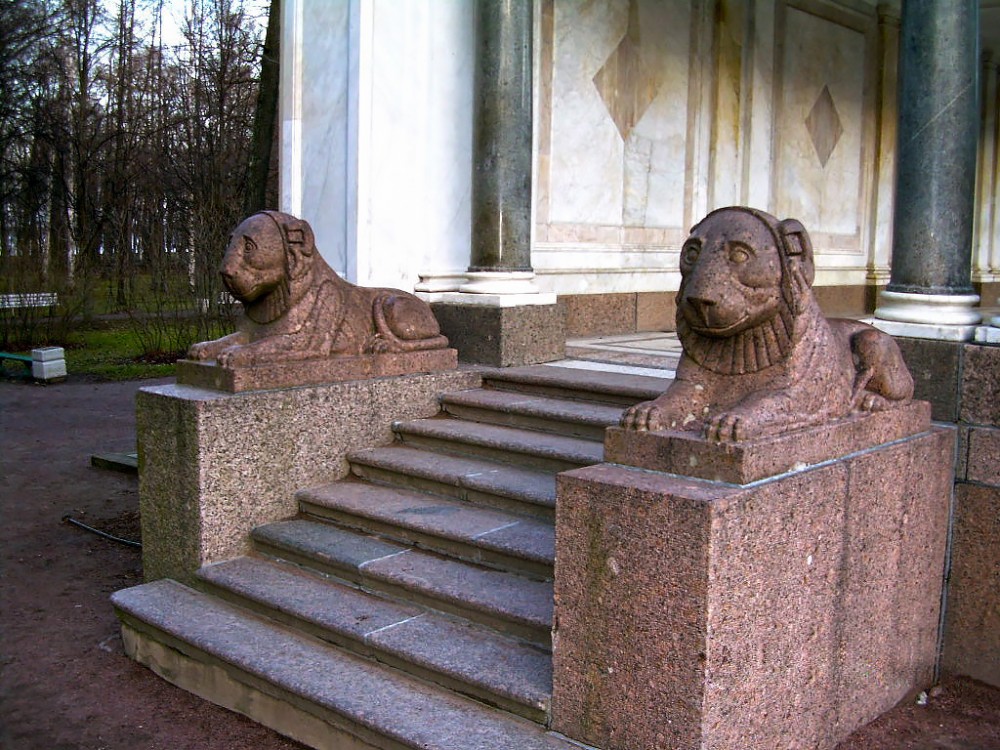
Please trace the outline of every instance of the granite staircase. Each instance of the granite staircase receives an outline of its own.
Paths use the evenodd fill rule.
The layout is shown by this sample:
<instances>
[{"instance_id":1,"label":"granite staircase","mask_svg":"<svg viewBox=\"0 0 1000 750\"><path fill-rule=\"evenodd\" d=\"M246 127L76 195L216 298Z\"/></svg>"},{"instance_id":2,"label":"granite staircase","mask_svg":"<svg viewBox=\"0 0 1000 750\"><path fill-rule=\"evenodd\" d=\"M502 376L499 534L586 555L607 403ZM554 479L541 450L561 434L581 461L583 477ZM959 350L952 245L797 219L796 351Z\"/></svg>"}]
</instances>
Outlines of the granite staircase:
<instances>
[{"instance_id":1,"label":"granite staircase","mask_svg":"<svg viewBox=\"0 0 1000 750\"><path fill-rule=\"evenodd\" d=\"M544 367L487 372L481 389L444 394L439 417L394 424L395 443L350 455L351 477L298 492L299 516L255 529L251 555L203 567L194 589L166 579L117 593L114 598L130 654L166 678L213 701L243 713L313 747L350 748L529 749L579 747L546 729L552 685L551 640L555 474L602 460L604 427L617 421L623 407L663 392L664 379Z\"/></svg>"}]
</instances>

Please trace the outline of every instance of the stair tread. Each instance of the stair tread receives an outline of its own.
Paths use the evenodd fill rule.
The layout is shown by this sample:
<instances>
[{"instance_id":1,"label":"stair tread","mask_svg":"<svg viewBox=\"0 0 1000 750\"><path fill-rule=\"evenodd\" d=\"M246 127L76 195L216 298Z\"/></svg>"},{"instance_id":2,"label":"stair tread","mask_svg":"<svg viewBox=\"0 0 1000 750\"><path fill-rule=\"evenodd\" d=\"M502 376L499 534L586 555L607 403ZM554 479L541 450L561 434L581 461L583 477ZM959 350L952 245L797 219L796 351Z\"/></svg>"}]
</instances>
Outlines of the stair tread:
<instances>
[{"instance_id":1,"label":"stair tread","mask_svg":"<svg viewBox=\"0 0 1000 750\"><path fill-rule=\"evenodd\" d=\"M593 426L605 426L618 424L623 408L619 407L589 402L553 398L509 391L480 389L445 393L441 400L445 406L456 405L508 412L521 415L542 417L555 420L570 421Z\"/></svg>"},{"instance_id":2,"label":"stair tread","mask_svg":"<svg viewBox=\"0 0 1000 750\"><path fill-rule=\"evenodd\" d=\"M394 430L403 437L404 443L408 435L456 442L518 454L527 454L582 465L600 463L603 459L603 442L508 427L447 418L402 421L394 424Z\"/></svg>"},{"instance_id":3,"label":"stair tread","mask_svg":"<svg viewBox=\"0 0 1000 750\"><path fill-rule=\"evenodd\" d=\"M311 624L328 633L335 642L352 641L363 646L365 652L372 649L522 704L544 710L551 695L551 657L541 651L488 630L454 620L416 606L398 603L273 562L251 557L244 557L204 567L198 574L201 579L250 601Z\"/></svg>"},{"instance_id":4,"label":"stair tread","mask_svg":"<svg viewBox=\"0 0 1000 750\"><path fill-rule=\"evenodd\" d=\"M516 557L552 565L554 561L554 527L552 523L478 506L462 501L394 487L389 487L354 481L342 481L296 493L300 501L423 534L451 540Z\"/></svg>"},{"instance_id":5,"label":"stair tread","mask_svg":"<svg viewBox=\"0 0 1000 750\"><path fill-rule=\"evenodd\" d=\"M369 580L400 587L434 599L458 605L498 618L546 631L551 628L553 597L551 582L530 580L513 574L483 568L456 560L444 558L409 547L321 523L302 520L289 520L266 525L253 530L253 539L266 542L277 548L305 556L360 577L362 582Z\"/></svg>"},{"instance_id":6,"label":"stair tread","mask_svg":"<svg viewBox=\"0 0 1000 750\"><path fill-rule=\"evenodd\" d=\"M383 468L468 489L500 495L551 508L555 508L555 475L551 472L502 464L482 458L447 455L398 444L351 453L349 457L350 462Z\"/></svg>"},{"instance_id":7,"label":"stair tread","mask_svg":"<svg viewBox=\"0 0 1000 750\"><path fill-rule=\"evenodd\" d=\"M552 388L562 388L597 394L610 394L631 398L637 401L650 400L662 394L671 382L672 378L619 373L596 370L585 370L554 365L534 365L530 366L483 370L484 383L534 385Z\"/></svg>"},{"instance_id":8,"label":"stair tread","mask_svg":"<svg viewBox=\"0 0 1000 750\"><path fill-rule=\"evenodd\" d=\"M568 750L576 746L531 723L436 688L288 630L170 580L162 580L117 592L111 599L125 617L167 635L258 680L264 680L280 690L339 715L372 734L384 737L408 747L430 750L490 750L501 747L516 747L525 750Z\"/></svg>"}]
</instances>

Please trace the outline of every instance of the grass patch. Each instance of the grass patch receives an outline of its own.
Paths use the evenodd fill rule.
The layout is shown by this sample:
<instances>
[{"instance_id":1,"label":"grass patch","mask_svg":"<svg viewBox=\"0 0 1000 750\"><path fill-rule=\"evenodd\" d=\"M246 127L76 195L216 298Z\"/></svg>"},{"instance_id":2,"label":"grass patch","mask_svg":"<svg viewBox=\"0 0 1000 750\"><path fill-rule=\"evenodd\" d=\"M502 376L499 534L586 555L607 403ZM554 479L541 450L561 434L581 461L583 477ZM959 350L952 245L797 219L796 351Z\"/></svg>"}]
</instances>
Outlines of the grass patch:
<instances>
[{"instance_id":1,"label":"grass patch","mask_svg":"<svg viewBox=\"0 0 1000 750\"><path fill-rule=\"evenodd\" d=\"M175 360L183 356L183 351L160 353L154 355L144 354L135 333L125 325L95 330L78 330L69 334L64 344L67 370L71 374L102 380L116 381L168 377L175 375Z\"/></svg>"},{"instance_id":2,"label":"grass patch","mask_svg":"<svg viewBox=\"0 0 1000 750\"><path fill-rule=\"evenodd\" d=\"M119 325L74 330L62 340L52 341L45 345L62 346L65 351L67 371L70 376L102 381L118 381L170 377L175 376L175 361L183 356L183 351L152 354L144 353L139 338L126 322ZM17 362L4 362L0 371L2 377L30 377L30 370ZM12 353L31 355L31 349L16 349Z\"/></svg>"}]
</instances>

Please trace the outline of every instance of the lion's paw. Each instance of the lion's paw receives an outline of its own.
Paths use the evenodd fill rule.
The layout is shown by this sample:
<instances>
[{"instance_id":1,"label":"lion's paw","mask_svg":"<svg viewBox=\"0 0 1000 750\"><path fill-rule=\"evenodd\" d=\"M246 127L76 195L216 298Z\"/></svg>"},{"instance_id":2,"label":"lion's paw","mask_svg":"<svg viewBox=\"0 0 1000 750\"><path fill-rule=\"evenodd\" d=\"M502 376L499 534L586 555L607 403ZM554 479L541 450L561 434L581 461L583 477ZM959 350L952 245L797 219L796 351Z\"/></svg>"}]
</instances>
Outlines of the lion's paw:
<instances>
[{"instance_id":1,"label":"lion's paw","mask_svg":"<svg viewBox=\"0 0 1000 750\"><path fill-rule=\"evenodd\" d=\"M639 431L655 431L661 429L663 416L662 410L652 401L637 404L625 410L620 419L620 426L624 428Z\"/></svg>"},{"instance_id":2,"label":"lion's paw","mask_svg":"<svg viewBox=\"0 0 1000 750\"><path fill-rule=\"evenodd\" d=\"M246 347L237 345L229 347L220 353L217 358L217 364L222 367L230 368L246 366L252 364L254 360L253 351Z\"/></svg>"},{"instance_id":3,"label":"lion's paw","mask_svg":"<svg viewBox=\"0 0 1000 750\"><path fill-rule=\"evenodd\" d=\"M188 359L199 360L212 359L212 344L215 342L207 341L193 344L189 348L186 355Z\"/></svg>"},{"instance_id":4,"label":"lion's paw","mask_svg":"<svg viewBox=\"0 0 1000 750\"><path fill-rule=\"evenodd\" d=\"M892 402L879 394L871 392L865 392L862 396L858 407L863 411L868 412L884 411L892 407Z\"/></svg>"},{"instance_id":5,"label":"lion's paw","mask_svg":"<svg viewBox=\"0 0 1000 750\"><path fill-rule=\"evenodd\" d=\"M372 339L368 347L367 347L370 352L376 354L385 354L393 352L395 348L393 343L381 334L376 334Z\"/></svg>"},{"instance_id":6,"label":"lion's paw","mask_svg":"<svg viewBox=\"0 0 1000 750\"><path fill-rule=\"evenodd\" d=\"M739 442L747 439L757 432L758 426L755 420L748 415L737 411L719 413L710 418L706 423L705 434L706 439L717 442Z\"/></svg>"}]
</instances>

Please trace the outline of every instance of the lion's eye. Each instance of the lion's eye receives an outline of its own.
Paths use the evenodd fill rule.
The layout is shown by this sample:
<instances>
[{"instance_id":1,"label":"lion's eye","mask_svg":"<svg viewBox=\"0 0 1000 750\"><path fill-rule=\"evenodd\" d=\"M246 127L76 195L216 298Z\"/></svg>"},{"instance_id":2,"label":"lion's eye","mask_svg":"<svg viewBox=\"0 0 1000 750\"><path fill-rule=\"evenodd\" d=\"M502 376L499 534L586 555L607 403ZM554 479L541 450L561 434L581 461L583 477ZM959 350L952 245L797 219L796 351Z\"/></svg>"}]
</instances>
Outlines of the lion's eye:
<instances>
[{"instance_id":1,"label":"lion's eye","mask_svg":"<svg viewBox=\"0 0 1000 750\"><path fill-rule=\"evenodd\" d=\"M740 244L732 244L729 248L728 256L730 261L737 264L741 264L746 262L750 259L751 254L747 248Z\"/></svg>"},{"instance_id":2,"label":"lion's eye","mask_svg":"<svg viewBox=\"0 0 1000 750\"><path fill-rule=\"evenodd\" d=\"M701 248L699 244L691 242L685 245L682 251L682 259L685 264L693 264L697 261Z\"/></svg>"}]
</instances>

